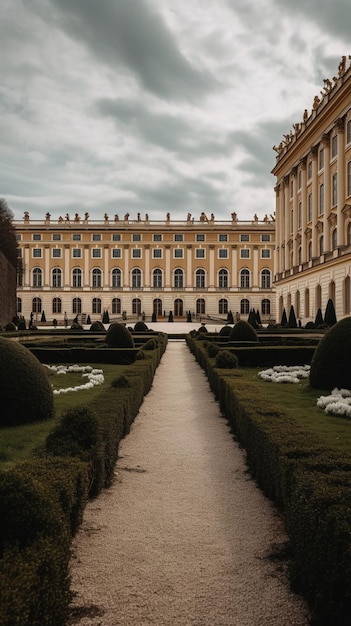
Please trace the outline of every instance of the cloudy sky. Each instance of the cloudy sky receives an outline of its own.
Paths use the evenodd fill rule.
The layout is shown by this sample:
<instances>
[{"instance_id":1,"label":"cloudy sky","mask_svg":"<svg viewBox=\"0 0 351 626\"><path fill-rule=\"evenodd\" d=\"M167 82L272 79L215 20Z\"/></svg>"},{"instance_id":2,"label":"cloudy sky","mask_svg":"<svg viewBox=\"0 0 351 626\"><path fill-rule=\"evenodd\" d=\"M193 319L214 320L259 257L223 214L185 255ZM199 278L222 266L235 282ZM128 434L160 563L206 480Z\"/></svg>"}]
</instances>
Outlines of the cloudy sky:
<instances>
[{"instance_id":1,"label":"cloudy sky","mask_svg":"<svg viewBox=\"0 0 351 626\"><path fill-rule=\"evenodd\" d=\"M302 116L305 108L311 109L314 96L323 88L323 78L333 78L342 55L350 54L350 0L133 0L2 0L0 15L1 38L0 125L0 197L4 197L18 220L27 209L32 219L42 219L48 210L55 220L61 215L88 212L93 220L128 212L133 220L139 211L154 220L163 220L168 211L173 219L184 219L189 211L197 220L202 210L224 221L236 210L240 220L251 219L255 212L261 219L274 211L274 177L270 174L276 160L273 148Z\"/></svg>"}]
</instances>

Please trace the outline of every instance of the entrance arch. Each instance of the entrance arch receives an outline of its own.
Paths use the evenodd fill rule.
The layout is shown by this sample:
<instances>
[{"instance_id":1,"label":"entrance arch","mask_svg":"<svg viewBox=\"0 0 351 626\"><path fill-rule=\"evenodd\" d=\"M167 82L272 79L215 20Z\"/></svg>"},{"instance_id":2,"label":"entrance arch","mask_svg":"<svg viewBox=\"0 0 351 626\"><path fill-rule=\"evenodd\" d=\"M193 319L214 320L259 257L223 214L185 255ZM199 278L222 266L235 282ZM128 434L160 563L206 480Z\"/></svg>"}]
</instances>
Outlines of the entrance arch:
<instances>
[{"instance_id":1,"label":"entrance arch","mask_svg":"<svg viewBox=\"0 0 351 626\"><path fill-rule=\"evenodd\" d=\"M179 298L177 298L174 302L174 316L177 317L182 317L183 315L183 300Z\"/></svg>"}]
</instances>

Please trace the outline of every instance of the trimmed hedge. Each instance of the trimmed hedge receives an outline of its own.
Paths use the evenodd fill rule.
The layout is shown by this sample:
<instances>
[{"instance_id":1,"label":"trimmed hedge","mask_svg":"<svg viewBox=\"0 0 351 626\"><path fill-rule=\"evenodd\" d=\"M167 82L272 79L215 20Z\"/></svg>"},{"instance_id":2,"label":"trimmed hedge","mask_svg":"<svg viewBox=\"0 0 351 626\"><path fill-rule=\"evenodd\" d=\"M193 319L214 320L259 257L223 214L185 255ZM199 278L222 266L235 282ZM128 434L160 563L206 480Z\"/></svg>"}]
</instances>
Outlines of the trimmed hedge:
<instances>
[{"instance_id":1,"label":"trimmed hedge","mask_svg":"<svg viewBox=\"0 0 351 626\"><path fill-rule=\"evenodd\" d=\"M316 624L323 626L344 626L350 621L351 603L351 455L341 455L338 451L327 448L317 435L309 432L289 414L268 402L263 397L257 398L257 387L248 383L242 383L225 370L216 369L202 342L187 336L187 344L201 366L205 369L212 389L237 438L246 451L246 460L251 473L267 497L273 500L284 514L292 553L290 572L293 586L306 597L314 614Z\"/></svg>"},{"instance_id":2,"label":"trimmed hedge","mask_svg":"<svg viewBox=\"0 0 351 626\"><path fill-rule=\"evenodd\" d=\"M47 438L46 447L36 452L37 458L31 459L0 475L0 626L66 626L71 598L69 568L71 539L80 525L88 496L96 497L101 490L112 483L119 445L137 414L145 394L151 387L154 374L167 344L167 335L161 335L157 339L153 336L154 349L141 350L145 357L126 368L125 376L129 384L125 387L111 385L108 389L101 392L89 405L66 412L58 425Z\"/></svg>"}]
</instances>

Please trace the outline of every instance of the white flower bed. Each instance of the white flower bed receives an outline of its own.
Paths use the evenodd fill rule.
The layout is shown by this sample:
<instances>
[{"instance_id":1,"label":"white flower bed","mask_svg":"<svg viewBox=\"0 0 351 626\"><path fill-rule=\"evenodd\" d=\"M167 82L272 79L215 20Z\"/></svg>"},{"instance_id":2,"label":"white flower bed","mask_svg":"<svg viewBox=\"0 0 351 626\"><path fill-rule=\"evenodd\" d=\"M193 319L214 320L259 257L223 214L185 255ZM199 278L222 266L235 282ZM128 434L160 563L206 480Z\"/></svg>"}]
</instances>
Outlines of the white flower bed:
<instances>
[{"instance_id":1,"label":"white flower bed","mask_svg":"<svg viewBox=\"0 0 351 626\"><path fill-rule=\"evenodd\" d=\"M268 382L287 383L297 384L302 379L309 377L310 369L308 364L303 366L275 366L266 370L261 371L258 375L264 380ZM327 414L351 417L351 390L334 388L331 394L327 396L320 396L317 401L317 406L324 409Z\"/></svg>"},{"instance_id":2,"label":"white flower bed","mask_svg":"<svg viewBox=\"0 0 351 626\"><path fill-rule=\"evenodd\" d=\"M87 382L77 386L73 387L68 387L60 389L54 389L53 391L54 395L90 389L97 385L103 384L104 380L103 369L95 369L88 365L86 366L73 365L69 366L60 365L56 366L44 365L49 369L54 372L58 375L65 375L72 372L77 373L82 372L82 378L88 378Z\"/></svg>"},{"instance_id":3,"label":"white flower bed","mask_svg":"<svg viewBox=\"0 0 351 626\"><path fill-rule=\"evenodd\" d=\"M320 396L317 402L317 406L324 409L327 414L341 415L344 416L351 417L351 391L346 389L342 389L334 388L329 396Z\"/></svg>"},{"instance_id":4,"label":"white flower bed","mask_svg":"<svg viewBox=\"0 0 351 626\"><path fill-rule=\"evenodd\" d=\"M297 384L302 379L309 377L310 367L308 364L303 366L275 366L266 370L261 371L258 375L264 380L268 382Z\"/></svg>"}]
</instances>

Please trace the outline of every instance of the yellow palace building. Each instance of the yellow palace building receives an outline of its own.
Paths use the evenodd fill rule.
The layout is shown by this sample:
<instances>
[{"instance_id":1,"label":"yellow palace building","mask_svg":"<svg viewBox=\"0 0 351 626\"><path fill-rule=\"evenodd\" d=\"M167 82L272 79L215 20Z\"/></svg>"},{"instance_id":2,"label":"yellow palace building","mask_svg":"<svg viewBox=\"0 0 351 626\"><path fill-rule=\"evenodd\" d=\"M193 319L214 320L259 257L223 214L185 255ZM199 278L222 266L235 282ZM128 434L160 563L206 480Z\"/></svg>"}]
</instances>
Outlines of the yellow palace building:
<instances>
[{"instance_id":1,"label":"yellow palace building","mask_svg":"<svg viewBox=\"0 0 351 626\"><path fill-rule=\"evenodd\" d=\"M311 113L306 109L301 122L294 124L292 129L274 149L277 153L276 162L273 173L276 177L276 250L274 283L277 296L277 318L285 307L287 311L293 305L297 317L301 317L304 322L314 320L319 307L324 315L327 299L332 298L338 319L351 314L350 270L351 266L351 76L350 57L343 56L333 79L325 79L323 89L314 99Z\"/></svg>"},{"instance_id":2,"label":"yellow palace building","mask_svg":"<svg viewBox=\"0 0 351 626\"><path fill-rule=\"evenodd\" d=\"M70 321L77 316L79 321L100 319L104 311L108 311L110 320L124 316L136 318L145 314L145 318L169 316L170 310L175 318L183 318L188 314L225 319L230 311L233 315L247 317L251 309L259 310L262 324L275 317L275 300L273 288L275 229L273 218L258 219L256 214L252 221L240 222L234 212L228 221L215 221L213 214L209 219L203 212L196 221L189 213L185 221L173 221L168 213L163 221L151 221L147 215L142 219L139 213L134 220L127 214L120 219L116 214L111 220L106 213L101 221L91 221L88 214L60 217L54 220L48 212L42 221L32 221L26 211L22 221L15 223L22 269L18 278L17 299L18 313L28 319L33 312L34 322L39 321L44 310L47 322L55 318L62 324L65 313Z\"/></svg>"}]
</instances>

